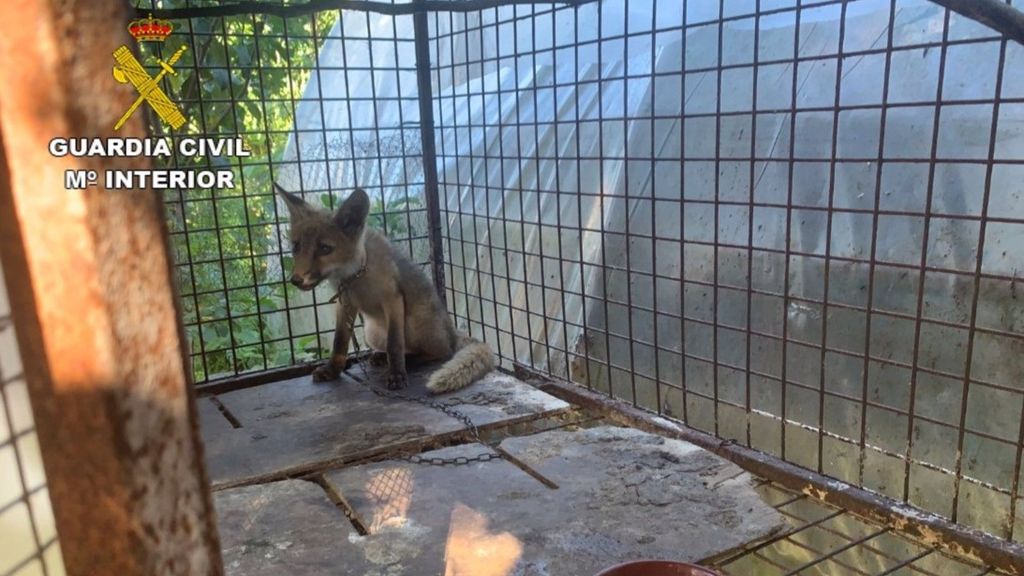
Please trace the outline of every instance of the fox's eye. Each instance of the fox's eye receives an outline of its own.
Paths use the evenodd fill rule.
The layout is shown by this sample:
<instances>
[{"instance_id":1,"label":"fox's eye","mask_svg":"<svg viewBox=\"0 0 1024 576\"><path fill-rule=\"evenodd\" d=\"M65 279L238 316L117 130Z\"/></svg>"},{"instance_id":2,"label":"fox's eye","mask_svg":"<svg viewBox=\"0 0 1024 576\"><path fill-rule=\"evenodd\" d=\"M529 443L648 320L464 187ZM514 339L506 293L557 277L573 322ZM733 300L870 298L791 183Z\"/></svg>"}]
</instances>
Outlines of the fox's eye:
<instances>
[{"instance_id":1,"label":"fox's eye","mask_svg":"<svg viewBox=\"0 0 1024 576\"><path fill-rule=\"evenodd\" d=\"M292 252L294 253L298 253L300 249L300 243L297 241L293 243L292 248Z\"/></svg>"},{"instance_id":2,"label":"fox's eye","mask_svg":"<svg viewBox=\"0 0 1024 576\"><path fill-rule=\"evenodd\" d=\"M316 256L322 256L330 254L333 251L334 247L330 245L323 243L319 243L316 250Z\"/></svg>"}]
</instances>

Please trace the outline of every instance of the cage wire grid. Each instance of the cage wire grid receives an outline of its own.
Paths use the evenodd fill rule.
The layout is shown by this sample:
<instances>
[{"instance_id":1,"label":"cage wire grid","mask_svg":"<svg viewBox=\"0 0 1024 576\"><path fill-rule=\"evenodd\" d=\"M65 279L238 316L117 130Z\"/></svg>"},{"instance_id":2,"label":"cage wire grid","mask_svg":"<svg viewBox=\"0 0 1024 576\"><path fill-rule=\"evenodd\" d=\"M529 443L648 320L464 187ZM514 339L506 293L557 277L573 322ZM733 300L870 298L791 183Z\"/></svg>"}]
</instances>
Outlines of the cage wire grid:
<instances>
[{"instance_id":1,"label":"cage wire grid","mask_svg":"<svg viewBox=\"0 0 1024 576\"><path fill-rule=\"evenodd\" d=\"M976 576L1004 574L993 568L966 562L904 537L890 528L865 521L847 510L831 506L766 480L760 480L757 486L757 492L787 520L787 528L770 538L717 558L708 559L704 564L729 574L812 575L847 574L862 576L916 575L925 576L964 575Z\"/></svg>"},{"instance_id":2,"label":"cage wire grid","mask_svg":"<svg viewBox=\"0 0 1024 576\"><path fill-rule=\"evenodd\" d=\"M432 33L436 85L445 86L435 94L449 299L457 319L494 344L505 363L523 362L683 421L690 425L1010 539L1014 537L1019 499L1021 409L1018 362L1006 359L1021 345L1013 306L1017 269L998 248L1019 232L1020 213L1005 200L1017 189L1006 174L1019 172L1021 154L1010 149L1018 134L1019 93L1006 94L1003 80L1020 50L994 35L935 8L924 39L908 30L908 13L929 19L920 2L749 3L753 13L728 14L725 2L696 22L660 26L658 4L621 1L622 13L609 20L602 9L575 19L589 7L498 10L478 15L435 14ZM931 53L931 94L908 94L892 63ZM814 52L814 25L803 24L808 12L834 12L831 47ZM813 67L828 63L831 89L810 106L804 92ZM947 67L966 74L968 55L990 57L975 89L950 79ZM907 110L929 123L917 155L896 137L908 137ZM856 4L885 17L869 36L848 22ZM951 135L964 111L983 124L974 146ZM880 95L867 94L850 78L872 58ZM745 59L729 43L743 42L729 24L747 21L751 38ZM709 63L691 62L696 37L711 45ZM685 98L682 114L658 98L661 87ZM765 49L763 39L780 39L779 22L788 23L788 47ZM507 69L515 83L470 79ZM661 167L683 160L677 177L658 180ZM800 182L817 175L823 183L815 199ZM510 36L507 52L492 55L485 48ZM1005 294L1007 315L992 313L1000 294ZM595 57L592 68L584 69L580 54L585 48ZM761 231L774 225L786 235L773 240ZM667 153L657 145L672 136L680 142ZM763 190L774 169L780 190ZM678 41L668 46L663 35L679 30ZM824 131L819 143L802 136L811 131ZM680 120L697 128L670 133ZM664 61L670 49L681 51L675 63ZM999 195L1000 214L992 214L992 195ZM927 399L938 391L950 407ZM900 227L917 227L917 234L900 234ZM806 124L814 115L825 127ZM817 238L806 223L819 223Z\"/></svg>"},{"instance_id":3,"label":"cage wire grid","mask_svg":"<svg viewBox=\"0 0 1024 576\"><path fill-rule=\"evenodd\" d=\"M924 0L766 0L680 4L619 0L574 5L540 4L426 15L430 95L418 87L414 17L334 10L287 19L259 14L178 21L180 28L152 57L188 45L178 76L163 79L192 122L172 138L241 134L254 156L231 165L241 186L237 191L167 191L166 199L195 380L201 384L313 361L328 350L335 320L327 290L302 294L285 282L289 249L272 181L330 208L356 184L372 194L375 219L419 264L444 270L438 282L459 325L492 344L504 367L522 363L791 462L1018 542L1024 398L1021 393L1021 308L1016 303L1024 155L1022 148L1023 48L980 25ZM429 97L441 233L432 239L420 107ZM174 165L220 166L223 160L173 158ZM139 3L154 8L191 7L191 1Z\"/></svg>"},{"instance_id":4,"label":"cage wire grid","mask_svg":"<svg viewBox=\"0 0 1024 576\"><path fill-rule=\"evenodd\" d=\"M64 573L63 565L32 415L27 387L22 369L2 267L0 267L0 576L39 574L43 576L60 575Z\"/></svg>"},{"instance_id":5,"label":"cage wire grid","mask_svg":"<svg viewBox=\"0 0 1024 576\"><path fill-rule=\"evenodd\" d=\"M399 76L414 71L395 56L408 53L413 41L402 37L394 21L388 40L370 39L368 13L351 12L340 22L363 31L341 33L337 11L289 19L263 15L247 15L209 20L183 20L178 33L153 51L151 62L185 42L189 49L179 65L184 71L164 86L190 114L192 122L171 139L239 134L253 150L250 158L228 163L236 173L236 191L167 191L171 242L177 259L186 330L193 348L193 376L198 383L317 360L328 350L335 320L327 287L309 295L284 282L290 259L285 212L274 200L272 181L301 194L309 201L334 209L340 192L360 186L372 196L371 223L386 231L418 263L427 264L426 208L422 204L422 167L418 157L418 115L407 112L415 109L415 82L405 89ZM173 158L172 164L225 167L225 160ZM384 74L390 75L398 95L378 95L376 85ZM381 102L397 103L397 114L386 120L376 109ZM374 52L391 54L387 63L375 62ZM330 62L320 61L325 45L333 50ZM151 3L150 8L167 8L171 3ZM220 96L209 96L211 86ZM352 64L354 51L360 63Z\"/></svg>"}]
</instances>

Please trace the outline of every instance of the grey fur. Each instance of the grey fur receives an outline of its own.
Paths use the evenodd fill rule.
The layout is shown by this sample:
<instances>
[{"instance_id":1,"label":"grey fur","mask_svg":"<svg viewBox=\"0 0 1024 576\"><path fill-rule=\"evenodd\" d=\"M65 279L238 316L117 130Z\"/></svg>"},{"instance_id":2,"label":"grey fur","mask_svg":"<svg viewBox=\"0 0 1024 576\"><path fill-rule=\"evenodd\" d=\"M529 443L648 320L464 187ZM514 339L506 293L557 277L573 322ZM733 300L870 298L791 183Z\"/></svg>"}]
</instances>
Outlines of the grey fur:
<instances>
[{"instance_id":1,"label":"grey fur","mask_svg":"<svg viewBox=\"0 0 1024 576\"><path fill-rule=\"evenodd\" d=\"M432 283L422 269L414 264L379 231L365 228L370 201L364 191L356 189L334 214L312 206L300 198L277 187L289 208L291 218L290 235L296 248L293 274L302 289L310 290L326 278L340 293L334 349L331 359L314 373L315 380L333 380L345 366L351 333L351 322L357 312L363 314L367 342L374 350L387 352L389 371L388 386L399 389L406 383L405 356L413 356L422 361L449 360L428 379L427 389L436 393L452 391L468 386L494 368L495 363L492 351L486 344L457 332ZM332 249L326 254L316 254L317 247L326 245Z\"/></svg>"}]
</instances>

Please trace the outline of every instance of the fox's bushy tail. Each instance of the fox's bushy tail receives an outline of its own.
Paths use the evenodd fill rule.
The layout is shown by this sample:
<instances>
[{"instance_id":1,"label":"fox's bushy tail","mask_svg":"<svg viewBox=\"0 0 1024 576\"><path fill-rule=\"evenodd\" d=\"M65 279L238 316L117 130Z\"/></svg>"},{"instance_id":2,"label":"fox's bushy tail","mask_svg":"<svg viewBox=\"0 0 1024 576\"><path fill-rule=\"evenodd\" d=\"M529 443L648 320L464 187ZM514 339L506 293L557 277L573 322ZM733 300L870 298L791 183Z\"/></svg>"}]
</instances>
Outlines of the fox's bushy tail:
<instances>
[{"instance_id":1,"label":"fox's bushy tail","mask_svg":"<svg viewBox=\"0 0 1024 576\"><path fill-rule=\"evenodd\" d=\"M435 394L449 392L465 388L491 371L495 368L495 359L492 351L487 344L465 335L460 334L457 341L457 350L454 356L433 373L428 380L426 386L429 391Z\"/></svg>"}]
</instances>

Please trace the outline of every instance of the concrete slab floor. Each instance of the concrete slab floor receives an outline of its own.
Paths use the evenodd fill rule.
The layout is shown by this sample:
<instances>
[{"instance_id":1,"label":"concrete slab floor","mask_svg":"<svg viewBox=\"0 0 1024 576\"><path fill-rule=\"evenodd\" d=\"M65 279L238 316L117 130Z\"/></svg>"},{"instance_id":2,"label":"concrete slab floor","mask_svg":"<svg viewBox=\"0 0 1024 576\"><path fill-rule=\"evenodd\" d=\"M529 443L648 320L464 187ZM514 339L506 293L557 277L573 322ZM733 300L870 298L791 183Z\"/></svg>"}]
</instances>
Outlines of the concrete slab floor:
<instances>
[{"instance_id":1,"label":"concrete slab floor","mask_svg":"<svg viewBox=\"0 0 1024 576\"><path fill-rule=\"evenodd\" d=\"M783 518L757 496L751 485L751 477L734 465L689 444L626 428L602 427L573 432L557 431L506 440L499 446L559 487L553 490L507 460L448 467L415 466L401 462L384 462L327 473L328 482L347 500L370 535L354 540L362 553L348 559L360 574L436 574L484 576L533 575L586 576L625 560L651 558L697 561L769 535L783 525ZM487 448L477 445L465 445L431 452L424 456L454 457L476 455Z\"/></svg>"},{"instance_id":2,"label":"concrete slab floor","mask_svg":"<svg viewBox=\"0 0 1024 576\"><path fill-rule=\"evenodd\" d=\"M728 575L781 574L799 568L802 573L828 575L919 574L925 576L998 573L933 551L893 533L883 533L839 554L830 553L856 538L876 532L878 526L761 480L750 491L748 475L696 448L625 428L608 428L586 413L557 411L551 416L498 421L484 436L513 458L457 467L432 467L391 460L309 475L314 481L288 479L216 491L215 498L226 572L238 576L341 574L398 575L587 574L628 557L701 558ZM441 400L463 411L475 410L474 419L491 417L487 410L531 414L542 410L522 408L531 403L499 401L503 393L470 389L465 396ZM213 399L200 399L200 411L207 435L229 433L233 428ZM421 456L469 456L492 451L483 445L468 444L430 452ZM770 505L789 523L765 540L753 534L779 520L768 513L745 523ZM707 539L720 549L731 545L727 537L751 538L753 548L708 553ZM287 400L272 406L273 395L265 397L271 409L287 410ZM269 408L250 409L250 425ZM373 372L354 371L354 380L375 378ZM551 489L520 466L559 487ZM271 413L265 423L289 418ZM697 482L704 497L692 497ZM730 487L732 499L722 496L723 487ZM297 394L310 407L314 398ZM312 390L301 384L289 392ZM532 402L548 405L542 394ZM285 400L294 396L278 391ZM828 521L813 524L827 514Z\"/></svg>"},{"instance_id":3,"label":"concrete slab floor","mask_svg":"<svg viewBox=\"0 0 1024 576\"><path fill-rule=\"evenodd\" d=\"M414 402L381 398L355 379L345 375L336 382L316 384L307 376L222 394L216 397L241 426L237 429L225 425L225 417L205 399L200 399L200 416L208 468L215 490L231 486L282 479L329 465L337 465L399 450L419 449L431 442L441 441L467 430L464 423L435 409ZM568 404L504 374L495 372L465 390L435 397L435 401L454 408L467 416L480 428L503 426L569 410ZM414 397L425 397L423 383L430 367L410 373L410 387L402 393ZM364 374L357 368L352 371L359 376Z\"/></svg>"}]
</instances>

